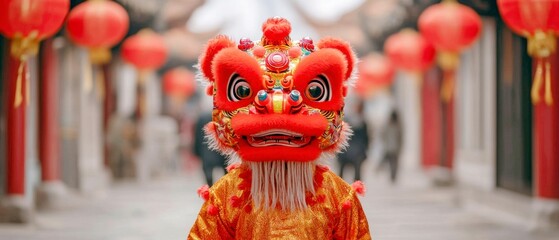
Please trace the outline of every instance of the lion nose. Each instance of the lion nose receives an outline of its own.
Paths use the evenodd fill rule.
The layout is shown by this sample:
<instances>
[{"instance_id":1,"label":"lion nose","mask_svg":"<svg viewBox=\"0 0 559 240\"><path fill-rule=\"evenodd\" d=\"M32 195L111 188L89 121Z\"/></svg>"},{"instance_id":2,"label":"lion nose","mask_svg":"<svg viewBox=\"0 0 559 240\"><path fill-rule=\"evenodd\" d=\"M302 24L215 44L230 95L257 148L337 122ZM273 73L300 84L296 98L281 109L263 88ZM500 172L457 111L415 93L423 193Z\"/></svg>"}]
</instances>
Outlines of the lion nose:
<instances>
[{"instance_id":1,"label":"lion nose","mask_svg":"<svg viewBox=\"0 0 559 240\"><path fill-rule=\"evenodd\" d=\"M279 90L274 90L271 92L264 90L260 90L257 94L255 98L255 106L256 110L260 113L292 114L297 112L301 109L302 103L302 98L300 92L297 90L293 90L288 93L284 93L283 91Z\"/></svg>"}]
</instances>

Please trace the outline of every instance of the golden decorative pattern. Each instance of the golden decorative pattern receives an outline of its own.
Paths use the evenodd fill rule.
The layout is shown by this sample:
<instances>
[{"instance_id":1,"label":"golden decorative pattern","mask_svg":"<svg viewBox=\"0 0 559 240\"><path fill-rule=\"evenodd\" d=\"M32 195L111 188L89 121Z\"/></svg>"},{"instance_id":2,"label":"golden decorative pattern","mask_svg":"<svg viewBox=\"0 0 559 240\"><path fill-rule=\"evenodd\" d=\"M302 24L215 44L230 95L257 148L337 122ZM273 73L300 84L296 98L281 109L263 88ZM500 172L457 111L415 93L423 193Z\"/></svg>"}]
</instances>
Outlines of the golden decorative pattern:
<instances>
[{"instance_id":1,"label":"golden decorative pattern","mask_svg":"<svg viewBox=\"0 0 559 240\"><path fill-rule=\"evenodd\" d=\"M244 179L251 171L242 166L231 171L210 188L209 198L203 205L196 221L190 232L188 239L309 239L371 239L367 220L361 206L360 202L352 188L343 180L328 170L319 171L318 165L315 171L315 179L321 179L322 184L317 187L315 195L307 198L307 209L295 211L288 211L276 209L265 211L261 209L254 209L251 198L245 198L236 196L249 196L250 187L244 185Z\"/></svg>"}]
</instances>

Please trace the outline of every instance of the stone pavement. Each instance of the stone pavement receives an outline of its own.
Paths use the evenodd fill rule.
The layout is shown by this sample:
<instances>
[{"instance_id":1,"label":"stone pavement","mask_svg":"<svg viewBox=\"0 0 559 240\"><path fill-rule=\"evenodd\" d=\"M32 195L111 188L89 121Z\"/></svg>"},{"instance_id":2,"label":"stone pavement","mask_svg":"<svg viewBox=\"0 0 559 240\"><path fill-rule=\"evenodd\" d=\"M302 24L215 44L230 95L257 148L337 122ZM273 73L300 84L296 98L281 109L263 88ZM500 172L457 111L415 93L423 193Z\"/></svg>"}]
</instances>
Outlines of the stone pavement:
<instances>
[{"instance_id":1,"label":"stone pavement","mask_svg":"<svg viewBox=\"0 0 559 240\"><path fill-rule=\"evenodd\" d=\"M37 213L35 222L24 226L0 224L0 240L7 240L120 240L185 239L188 232L195 219L202 202L196 195L196 189L203 184L201 173L196 172L186 176L167 177L146 183L126 182L115 183L104 195L73 197L62 210ZM495 217L489 217L458 208L453 204L454 192L453 188L431 188L419 174L408 174L399 185L393 186L386 182L387 175L367 176L365 180L368 189L365 197L361 199L369 221L374 239L389 240L466 240L521 240L532 239L536 240L559 239L559 232L536 233Z\"/></svg>"}]
</instances>

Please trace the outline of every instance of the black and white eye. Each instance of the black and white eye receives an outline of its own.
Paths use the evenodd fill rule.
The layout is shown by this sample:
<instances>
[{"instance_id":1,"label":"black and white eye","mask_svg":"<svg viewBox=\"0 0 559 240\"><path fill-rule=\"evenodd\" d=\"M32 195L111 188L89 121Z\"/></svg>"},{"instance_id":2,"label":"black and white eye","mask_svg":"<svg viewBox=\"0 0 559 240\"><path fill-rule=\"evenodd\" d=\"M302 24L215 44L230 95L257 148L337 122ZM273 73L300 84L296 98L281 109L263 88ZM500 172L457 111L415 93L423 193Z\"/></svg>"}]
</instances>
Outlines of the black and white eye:
<instances>
[{"instance_id":1,"label":"black and white eye","mask_svg":"<svg viewBox=\"0 0 559 240\"><path fill-rule=\"evenodd\" d=\"M236 102L251 97L252 93L252 91L249 83L243 78L238 74L234 73L230 78L228 83L228 87L227 94L228 100Z\"/></svg>"},{"instance_id":2,"label":"black and white eye","mask_svg":"<svg viewBox=\"0 0 559 240\"><path fill-rule=\"evenodd\" d=\"M319 76L311 80L308 85L306 91L306 95L310 100L318 102L330 101L331 99L331 88L329 82L329 80L323 75L319 75Z\"/></svg>"}]
</instances>

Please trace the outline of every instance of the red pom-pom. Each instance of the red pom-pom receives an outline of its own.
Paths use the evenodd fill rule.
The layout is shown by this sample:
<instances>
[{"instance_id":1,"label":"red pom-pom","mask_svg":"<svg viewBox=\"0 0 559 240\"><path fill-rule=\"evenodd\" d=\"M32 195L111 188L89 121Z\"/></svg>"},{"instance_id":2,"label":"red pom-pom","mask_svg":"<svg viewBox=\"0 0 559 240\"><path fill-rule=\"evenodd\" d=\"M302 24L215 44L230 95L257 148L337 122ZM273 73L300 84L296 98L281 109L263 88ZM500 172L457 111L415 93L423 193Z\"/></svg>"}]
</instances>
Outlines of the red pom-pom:
<instances>
[{"instance_id":1,"label":"red pom-pom","mask_svg":"<svg viewBox=\"0 0 559 240\"><path fill-rule=\"evenodd\" d=\"M231 205L231 206L235 207L239 207L241 203L241 199L237 196L234 196L230 197L229 201Z\"/></svg>"},{"instance_id":2,"label":"red pom-pom","mask_svg":"<svg viewBox=\"0 0 559 240\"><path fill-rule=\"evenodd\" d=\"M213 87L214 86L211 85L207 86L206 90L206 94L209 96L213 96Z\"/></svg>"},{"instance_id":3,"label":"red pom-pom","mask_svg":"<svg viewBox=\"0 0 559 240\"><path fill-rule=\"evenodd\" d=\"M291 47L288 51L289 57L293 59L294 58L298 58L301 54L302 52L300 47L298 47L294 46L296 47Z\"/></svg>"},{"instance_id":4,"label":"red pom-pom","mask_svg":"<svg viewBox=\"0 0 559 240\"><path fill-rule=\"evenodd\" d=\"M244 209L246 213L250 213L252 210L252 206L250 205L246 205L244 208Z\"/></svg>"},{"instance_id":5,"label":"red pom-pom","mask_svg":"<svg viewBox=\"0 0 559 240\"><path fill-rule=\"evenodd\" d=\"M208 185L204 185L199 188L198 188L197 192L200 197L206 201L209 199L209 187Z\"/></svg>"},{"instance_id":6,"label":"red pom-pom","mask_svg":"<svg viewBox=\"0 0 559 240\"><path fill-rule=\"evenodd\" d=\"M290 22L283 18L279 17L273 17L275 18L270 18L262 25L262 29L264 37L268 40L274 42L279 42L283 41L286 37L288 37L291 31L291 26Z\"/></svg>"},{"instance_id":7,"label":"red pom-pom","mask_svg":"<svg viewBox=\"0 0 559 240\"><path fill-rule=\"evenodd\" d=\"M362 181L355 181L351 186L353 190L357 193L363 197L366 190L364 185Z\"/></svg>"},{"instance_id":8,"label":"red pom-pom","mask_svg":"<svg viewBox=\"0 0 559 240\"><path fill-rule=\"evenodd\" d=\"M324 203L326 198L327 197L323 194L319 194L318 196L317 194L316 201L320 203Z\"/></svg>"},{"instance_id":9,"label":"red pom-pom","mask_svg":"<svg viewBox=\"0 0 559 240\"><path fill-rule=\"evenodd\" d=\"M319 165L315 166L317 167L316 169L321 172L326 172L330 170L329 166L325 165Z\"/></svg>"},{"instance_id":10,"label":"red pom-pom","mask_svg":"<svg viewBox=\"0 0 559 240\"><path fill-rule=\"evenodd\" d=\"M209 204L207 208L207 213L210 215L214 216L218 214L219 210L217 207L212 204Z\"/></svg>"},{"instance_id":11,"label":"red pom-pom","mask_svg":"<svg viewBox=\"0 0 559 240\"><path fill-rule=\"evenodd\" d=\"M227 165L227 169L226 167L227 172L231 172L232 170L236 169L241 165L238 163L234 164L232 164L228 166Z\"/></svg>"},{"instance_id":12,"label":"red pom-pom","mask_svg":"<svg viewBox=\"0 0 559 240\"><path fill-rule=\"evenodd\" d=\"M266 49L264 47L260 46L256 46L255 48L254 46L253 52L252 52L254 56L260 58L264 57L265 53L266 53Z\"/></svg>"},{"instance_id":13,"label":"red pom-pom","mask_svg":"<svg viewBox=\"0 0 559 240\"><path fill-rule=\"evenodd\" d=\"M235 43L226 36L224 35L219 35L208 42L204 51L201 55L199 59L200 68L205 77L213 81L212 71L212 61L217 53L225 48L234 47Z\"/></svg>"},{"instance_id":14,"label":"red pom-pom","mask_svg":"<svg viewBox=\"0 0 559 240\"><path fill-rule=\"evenodd\" d=\"M346 210L350 209L352 205L351 201L348 200L346 201L342 204L342 209Z\"/></svg>"},{"instance_id":15,"label":"red pom-pom","mask_svg":"<svg viewBox=\"0 0 559 240\"><path fill-rule=\"evenodd\" d=\"M317 202L313 199L313 196L312 195L308 195L308 197L307 195L305 199L307 204L308 205L313 205Z\"/></svg>"}]
</instances>

